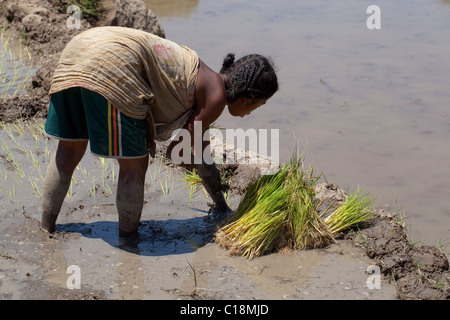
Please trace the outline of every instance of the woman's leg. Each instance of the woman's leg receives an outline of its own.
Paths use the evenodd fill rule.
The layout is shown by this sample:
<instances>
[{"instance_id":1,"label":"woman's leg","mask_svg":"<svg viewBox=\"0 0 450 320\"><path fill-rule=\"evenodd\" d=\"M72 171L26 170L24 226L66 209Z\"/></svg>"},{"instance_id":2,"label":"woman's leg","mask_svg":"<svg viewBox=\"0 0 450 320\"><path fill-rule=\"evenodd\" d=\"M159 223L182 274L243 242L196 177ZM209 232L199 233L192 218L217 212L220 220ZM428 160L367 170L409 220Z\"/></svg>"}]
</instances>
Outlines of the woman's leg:
<instances>
[{"instance_id":1,"label":"woman's leg","mask_svg":"<svg viewBox=\"0 0 450 320\"><path fill-rule=\"evenodd\" d=\"M149 160L148 155L141 158L131 159L118 159L120 168L117 191L116 198L116 202L119 218L119 236L128 236L137 233L143 207L144 197L145 176L148 166L148 162Z\"/></svg>"},{"instance_id":2,"label":"woman's leg","mask_svg":"<svg viewBox=\"0 0 450 320\"><path fill-rule=\"evenodd\" d=\"M87 140L79 141L64 141L60 140L58 144L57 149L48 166L45 177L43 197L41 227L48 232L53 232L57 218L68 190L72 176L74 170L84 155L88 142Z\"/></svg>"}]
</instances>

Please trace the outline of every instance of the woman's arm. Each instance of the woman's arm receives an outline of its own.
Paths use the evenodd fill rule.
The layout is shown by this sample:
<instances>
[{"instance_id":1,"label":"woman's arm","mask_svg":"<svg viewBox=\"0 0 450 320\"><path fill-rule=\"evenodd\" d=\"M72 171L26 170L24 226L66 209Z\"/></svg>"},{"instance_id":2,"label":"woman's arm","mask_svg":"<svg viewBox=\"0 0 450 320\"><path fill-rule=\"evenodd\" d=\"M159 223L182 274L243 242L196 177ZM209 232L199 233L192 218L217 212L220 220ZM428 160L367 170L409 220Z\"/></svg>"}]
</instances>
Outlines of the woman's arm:
<instances>
[{"instance_id":1,"label":"woman's arm","mask_svg":"<svg viewBox=\"0 0 450 320\"><path fill-rule=\"evenodd\" d=\"M186 141L183 143L183 137L176 141L172 141L167 150L168 157L172 159L176 156L179 159L188 159L187 163L183 161L177 163L182 167L195 169L201 178L206 190L215 203L215 207L220 211L230 211L223 194L224 187L222 183L220 173L214 163L207 163L204 158L205 150L210 151L209 146L210 142L209 138L204 141L203 136L213 122L220 116L224 109L226 101L226 95L222 76L209 69L205 64L201 62L196 85L194 111L183 128L187 130L190 141L190 153L189 157L184 158L182 153L186 151L184 147L180 149L180 154L172 154L174 147L180 144L187 145ZM197 149L197 144L201 144L201 150ZM208 160L212 159L211 155L207 154ZM201 125L201 130L195 126Z\"/></svg>"},{"instance_id":2,"label":"woman's arm","mask_svg":"<svg viewBox=\"0 0 450 320\"><path fill-rule=\"evenodd\" d=\"M204 162L203 156L205 151L209 147L210 139L203 139L203 135L213 122L217 120L225 108L226 100L226 94L222 76L212 70L201 61L198 73L195 92L194 111L183 128L187 131L190 143L192 154L188 157L181 153L187 148L176 148L181 149L180 154L173 154L173 150L176 145L183 143L183 146L188 146L187 142L185 142L181 136L179 140L173 140L167 149L167 157L173 160L175 156L177 159L186 159L183 161L177 161L178 165L188 168L195 168L199 162ZM194 161L194 157L197 157L197 161ZM199 124L201 128L201 135L200 132ZM207 155L208 158L210 159L210 155Z\"/></svg>"}]
</instances>

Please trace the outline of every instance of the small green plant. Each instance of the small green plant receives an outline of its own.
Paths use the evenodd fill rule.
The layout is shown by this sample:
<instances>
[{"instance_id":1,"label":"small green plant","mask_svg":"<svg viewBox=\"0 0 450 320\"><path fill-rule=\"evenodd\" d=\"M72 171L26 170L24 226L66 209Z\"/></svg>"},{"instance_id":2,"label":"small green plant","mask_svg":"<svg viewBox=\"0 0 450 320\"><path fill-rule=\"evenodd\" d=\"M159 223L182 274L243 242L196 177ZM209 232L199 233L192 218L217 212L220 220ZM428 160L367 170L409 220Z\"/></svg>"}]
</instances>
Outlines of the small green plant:
<instances>
[{"instance_id":1,"label":"small green plant","mask_svg":"<svg viewBox=\"0 0 450 320\"><path fill-rule=\"evenodd\" d=\"M97 188L96 186L95 179L93 176L92 181L92 187L93 188L89 189L91 194L94 198L95 200Z\"/></svg>"},{"instance_id":2,"label":"small green plant","mask_svg":"<svg viewBox=\"0 0 450 320\"><path fill-rule=\"evenodd\" d=\"M169 189L168 183L170 183L170 177L168 177L167 174L164 178L164 186L161 180L160 181L161 188L163 192L164 196L167 196L169 192L170 188Z\"/></svg>"},{"instance_id":3,"label":"small green plant","mask_svg":"<svg viewBox=\"0 0 450 320\"><path fill-rule=\"evenodd\" d=\"M193 272L194 280L194 292L196 292L197 288L197 281L196 272L192 265L189 263L190 262L186 260L189 266Z\"/></svg>"},{"instance_id":4,"label":"small green plant","mask_svg":"<svg viewBox=\"0 0 450 320\"><path fill-rule=\"evenodd\" d=\"M40 180L35 178L29 177L29 180L32 187L36 195L42 200L42 194L38 185L37 181L39 181Z\"/></svg>"},{"instance_id":5,"label":"small green plant","mask_svg":"<svg viewBox=\"0 0 450 320\"><path fill-rule=\"evenodd\" d=\"M12 189L9 189L7 193L9 198L12 203L16 202L15 201L15 194L16 194L15 190L15 186L13 184Z\"/></svg>"},{"instance_id":6,"label":"small green plant","mask_svg":"<svg viewBox=\"0 0 450 320\"><path fill-rule=\"evenodd\" d=\"M113 192L107 183L103 183L105 184L102 186L105 191L105 194L107 198L108 196L113 194Z\"/></svg>"},{"instance_id":7,"label":"small green plant","mask_svg":"<svg viewBox=\"0 0 450 320\"><path fill-rule=\"evenodd\" d=\"M202 179L201 178L195 171L196 170L187 170L187 172L183 174L183 179L182 177L181 181L184 181L187 186L190 187L190 194L189 198L192 199L193 196L202 188L204 192L207 197L208 197L207 191L205 189L202 183Z\"/></svg>"}]
</instances>

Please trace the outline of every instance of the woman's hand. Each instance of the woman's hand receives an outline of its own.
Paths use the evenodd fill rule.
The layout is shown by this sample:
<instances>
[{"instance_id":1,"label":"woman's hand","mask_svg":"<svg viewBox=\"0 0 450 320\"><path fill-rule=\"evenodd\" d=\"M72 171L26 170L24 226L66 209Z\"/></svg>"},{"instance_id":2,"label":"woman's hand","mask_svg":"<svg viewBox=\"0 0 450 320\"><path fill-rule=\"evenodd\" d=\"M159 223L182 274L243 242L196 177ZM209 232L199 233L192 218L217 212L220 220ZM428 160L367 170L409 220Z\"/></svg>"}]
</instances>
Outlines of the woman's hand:
<instances>
[{"instance_id":1,"label":"woman's hand","mask_svg":"<svg viewBox=\"0 0 450 320\"><path fill-rule=\"evenodd\" d=\"M204 186L209 195L213 200L215 205L215 209L221 212L226 212L231 211L227 204L222 191L225 191L230 187L226 184L222 183L220 172L214 164L208 164L204 163L197 166L196 169L197 173L201 178Z\"/></svg>"}]
</instances>

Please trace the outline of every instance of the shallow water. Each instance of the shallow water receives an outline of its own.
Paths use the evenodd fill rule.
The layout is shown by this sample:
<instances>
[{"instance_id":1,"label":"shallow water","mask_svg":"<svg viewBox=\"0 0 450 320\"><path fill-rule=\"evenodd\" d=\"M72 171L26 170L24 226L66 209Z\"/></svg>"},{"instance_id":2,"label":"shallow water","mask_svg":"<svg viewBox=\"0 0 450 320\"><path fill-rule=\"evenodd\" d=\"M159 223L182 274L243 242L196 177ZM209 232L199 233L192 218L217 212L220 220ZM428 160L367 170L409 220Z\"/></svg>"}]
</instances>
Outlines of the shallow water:
<instances>
[{"instance_id":1,"label":"shallow water","mask_svg":"<svg viewBox=\"0 0 450 320\"><path fill-rule=\"evenodd\" d=\"M20 48L11 49L12 46L9 39L0 37L0 96L7 95L18 95L26 93L25 87L31 82L31 79L37 69L29 62L30 58L25 48L18 47Z\"/></svg>"},{"instance_id":2,"label":"shallow water","mask_svg":"<svg viewBox=\"0 0 450 320\"><path fill-rule=\"evenodd\" d=\"M252 260L231 255L212 241L220 216L208 213L210 199L200 190L191 196L180 172L164 164L160 158L150 163L146 178L144 204L138 238L122 239L118 238L118 222L115 198L119 168L116 162L110 159L97 158L87 153L75 170L70 187L57 221L57 232L51 235L39 230L42 211L43 175L56 147L56 140L45 137L42 132L43 119L3 125L0 138L0 299L190 299L194 294L205 299L218 300L249 299L396 299L396 289L389 281L380 279L381 286L375 290L367 285L368 268L374 264L366 255L363 249L343 241L322 249L286 253L275 253ZM79 287L76 291L72 286L75 282L68 282L74 267L78 270ZM241 197L230 197L230 207L236 208Z\"/></svg>"},{"instance_id":3,"label":"shallow water","mask_svg":"<svg viewBox=\"0 0 450 320\"><path fill-rule=\"evenodd\" d=\"M264 0L251 2L239 0L222 1L204 0L167 1L143 0L159 17L168 38L196 50L203 61L215 70L219 70L223 57L230 51L239 56L251 53L260 53L272 57L278 69L281 90L265 106L244 119L232 118L226 111L219 119L220 126L228 128L274 128L280 130L280 160L285 161L291 156L296 146L304 151L305 161L314 163L315 173L323 172L327 179L351 190L358 188L375 196L379 207L386 208L392 212L399 210L407 219L413 240L433 244L449 238L450 214L450 147L450 93L447 89L450 70L448 55L450 51L450 2L446 0L414 1L376 1L381 10L381 30L369 30L365 23L370 16L366 11L373 1L302 1L288 0L274 1Z\"/></svg>"}]
</instances>

